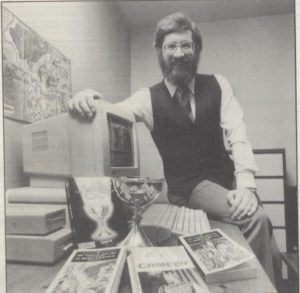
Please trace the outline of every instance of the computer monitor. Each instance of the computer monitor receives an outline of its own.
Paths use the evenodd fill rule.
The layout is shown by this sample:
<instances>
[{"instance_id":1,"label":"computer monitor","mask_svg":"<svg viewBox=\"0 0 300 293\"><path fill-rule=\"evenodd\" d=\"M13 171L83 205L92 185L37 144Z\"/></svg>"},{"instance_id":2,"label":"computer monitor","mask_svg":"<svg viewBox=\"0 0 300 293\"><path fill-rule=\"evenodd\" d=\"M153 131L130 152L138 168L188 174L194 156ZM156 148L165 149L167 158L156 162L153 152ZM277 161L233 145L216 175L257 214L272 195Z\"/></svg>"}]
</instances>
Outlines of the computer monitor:
<instances>
[{"instance_id":1,"label":"computer monitor","mask_svg":"<svg viewBox=\"0 0 300 293\"><path fill-rule=\"evenodd\" d=\"M97 176L139 176L139 154L137 136L137 132L134 115L122 109L119 106L100 100L96 102L97 113L93 119L87 119L67 113L28 125L23 127L23 160L24 172L30 175L30 185L37 187L63 187L66 178L72 176L82 177Z\"/></svg>"}]
</instances>

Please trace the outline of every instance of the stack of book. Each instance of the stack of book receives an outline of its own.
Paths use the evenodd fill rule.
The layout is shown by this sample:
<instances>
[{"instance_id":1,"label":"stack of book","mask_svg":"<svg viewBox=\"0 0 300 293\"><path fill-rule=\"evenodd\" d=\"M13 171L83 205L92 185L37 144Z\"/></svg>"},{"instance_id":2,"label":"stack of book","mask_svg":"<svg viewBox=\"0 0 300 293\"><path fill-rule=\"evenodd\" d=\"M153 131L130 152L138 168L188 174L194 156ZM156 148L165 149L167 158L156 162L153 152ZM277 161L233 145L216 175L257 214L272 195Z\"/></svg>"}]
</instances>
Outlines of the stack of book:
<instances>
[{"instance_id":1,"label":"stack of book","mask_svg":"<svg viewBox=\"0 0 300 293\"><path fill-rule=\"evenodd\" d=\"M69 227L69 218L67 213L66 196L66 192L64 188L48 188L27 186L23 187L9 189L6 193L6 248L7 246L6 256L9 261L25 262L54 263L67 254L70 249L73 245L71 231Z\"/></svg>"},{"instance_id":2,"label":"stack of book","mask_svg":"<svg viewBox=\"0 0 300 293\"><path fill-rule=\"evenodd\" d=\"M184 207L180 207L170 204L152 204L146 211L143 215L143 218L141 224L144 230L147 234L151 241L156 245L162 245L167 242L171 242L172 237L176 242L178 236L197 233L203 233L209 231L211 228L206 213L201 210L197 210Z\"/></svg>"}]
</instances>

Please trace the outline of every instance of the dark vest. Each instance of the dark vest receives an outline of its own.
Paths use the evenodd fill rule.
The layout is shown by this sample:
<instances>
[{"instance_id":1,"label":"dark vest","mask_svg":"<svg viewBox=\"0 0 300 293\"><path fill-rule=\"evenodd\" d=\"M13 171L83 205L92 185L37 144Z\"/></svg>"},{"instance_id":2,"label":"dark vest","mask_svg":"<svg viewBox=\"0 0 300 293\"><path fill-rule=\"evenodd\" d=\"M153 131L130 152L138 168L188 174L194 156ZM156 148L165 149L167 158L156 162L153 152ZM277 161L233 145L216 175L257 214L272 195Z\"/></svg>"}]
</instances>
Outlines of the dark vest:
<instances>
[{"instance_id":1,"label":"dark vest","mask_svg":"<svg viewBox=\"0 0 300 293\"><path fill-rule=\"evenodd\" d=\"M154 127L152 132L152 136L162 158L164 168L164 172L168 186L169 192L173 193L179 196L189 196L195 186L204 179L217 183L231 190L234 176L234 168L232 160L229 157L223 143L223 131L220 125L221 90L217 81L214 76L197 74L195 80L195 95L196 115L194 123L190 121L188 117L183 111L177 100L171 97L163 81L150 88L153 116Z\"/></svg>"}]
</instances>

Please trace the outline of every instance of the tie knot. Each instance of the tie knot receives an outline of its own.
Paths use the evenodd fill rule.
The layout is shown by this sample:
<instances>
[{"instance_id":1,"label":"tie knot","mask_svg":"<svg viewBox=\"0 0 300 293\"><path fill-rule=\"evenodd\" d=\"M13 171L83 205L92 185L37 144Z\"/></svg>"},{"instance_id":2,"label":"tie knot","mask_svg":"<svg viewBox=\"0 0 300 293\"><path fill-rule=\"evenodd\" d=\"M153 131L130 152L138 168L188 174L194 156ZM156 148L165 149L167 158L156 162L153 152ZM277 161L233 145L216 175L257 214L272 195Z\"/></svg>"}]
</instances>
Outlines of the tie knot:
<instances>
[{"instance_id":1,"label":"tie knot","mask_svg":"<svg viewBox=\"0 0 300 293\"><path fill-rule=\"evenodd\" d=\"M188 87L183 85L184 86L179 86L176 88L176 92L183 94L184 93L189 93L190 91Z\"/></svg>"}]
</instances>

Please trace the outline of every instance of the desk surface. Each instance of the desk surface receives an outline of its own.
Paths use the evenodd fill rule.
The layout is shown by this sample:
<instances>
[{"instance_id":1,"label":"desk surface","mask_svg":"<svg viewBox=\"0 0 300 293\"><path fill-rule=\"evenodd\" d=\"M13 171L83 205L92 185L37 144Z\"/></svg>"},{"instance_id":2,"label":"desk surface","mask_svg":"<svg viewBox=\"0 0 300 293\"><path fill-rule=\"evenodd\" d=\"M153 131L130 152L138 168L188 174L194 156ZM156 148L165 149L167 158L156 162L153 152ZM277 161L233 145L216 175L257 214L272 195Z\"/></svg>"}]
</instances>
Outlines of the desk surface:
<instances>
[{"instance_id":1,"label":"desk surface","mask_svg":"<svg viewBox=\"0 0 300 293\"><path fill-rule=\"evenodd\" d=\"M40 293L45 292L46 289L52 281L65 261L65 259L52 266L38 265L8 264L6 268L7 272L7 282L6 287L8 293L22 293L20 292ZM228 282L220 284L216 284L208 285L212 293L224 293L228 292L233 293L247 292L264 293L275 293L277 292L259 263L256 258L253 261L258 269L257 278L255 279L244 280ZM243 237L238 228L232 225L214 221L209 222L213 228L220 228L228 235L245 247L249 247L246 241ZM128 273L126 269L123 274L119 293L130 293L131 289L128 280Z\"/></svg>"}]
</instances>

